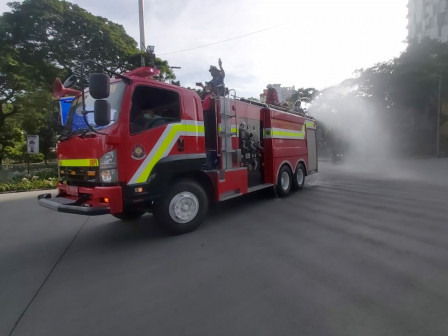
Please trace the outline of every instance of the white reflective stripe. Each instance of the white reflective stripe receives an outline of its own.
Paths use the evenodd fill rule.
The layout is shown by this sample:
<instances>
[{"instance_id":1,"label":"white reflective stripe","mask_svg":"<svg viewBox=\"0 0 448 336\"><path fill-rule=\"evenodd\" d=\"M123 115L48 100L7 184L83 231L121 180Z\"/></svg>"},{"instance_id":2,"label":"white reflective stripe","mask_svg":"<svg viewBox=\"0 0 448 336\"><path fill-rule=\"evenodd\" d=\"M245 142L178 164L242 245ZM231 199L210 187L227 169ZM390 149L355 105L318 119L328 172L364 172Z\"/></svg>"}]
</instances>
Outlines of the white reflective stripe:
<instances>
[{"instance_id":1,"label":"white reflective stripe","mask_svg":"<svg viewBox=\"0 0 448 336\"><path fill-rule=\"evenodd\" d=\"M271 128L271 133L275 133L279 134L283 133L287 133L292 136L301 136L304 132L304 128L302 125L302 130L300 131L288 129L278 128Z\"/></svg>"},{"instance_id":2,"label":"white reflective stripe","mask_svg":"<svg viewBox=\"0 0 448 336\"><path fill-rule=\"evenodd\" d=\"M269 134L271 135L266 135L265 139L266 138L277 139L286 139L299 140L303 140L304 138L304 136L294 135L276 134Z\"/></svg>"},{"instance_id":3,"label":"white reflective stripe","mask_svg":"<svg viewBox=\"0 0 448 336\"><path fill-rule=\"evenodd\" d=\"M264 136L265 138L286 139L295 139L299 140L305 138L305 124L303 124L302 127L301 131L291 130L292 129L272 128L268 128L264 130Z\"/></svg>"},{"instance_id":4,"label":"white reflective stripe","mask_svg":"<svg viewBox=\"0 0 448 336\"><path fill-rule=\"evenodd\" d=\"M265 138L288 139L304 139L305 137L305 132L307 128L310 129L316 129L316 125L315 122L311 121L305 121L300 131L288 129L276 128L268 128L264 129L264 134L263 134Z\"/></svg>"},{"instance_id":5,"label":"white reflective stripe","mask_svg":"<svg viewBox=\"0 0 448 336\"><path fill-rule=\"evenodd\" d=\"M203 121L187 120L182 120L182 123L186 125L200 126L204 126L204 122Z\"/></svg>"}]
</instances>

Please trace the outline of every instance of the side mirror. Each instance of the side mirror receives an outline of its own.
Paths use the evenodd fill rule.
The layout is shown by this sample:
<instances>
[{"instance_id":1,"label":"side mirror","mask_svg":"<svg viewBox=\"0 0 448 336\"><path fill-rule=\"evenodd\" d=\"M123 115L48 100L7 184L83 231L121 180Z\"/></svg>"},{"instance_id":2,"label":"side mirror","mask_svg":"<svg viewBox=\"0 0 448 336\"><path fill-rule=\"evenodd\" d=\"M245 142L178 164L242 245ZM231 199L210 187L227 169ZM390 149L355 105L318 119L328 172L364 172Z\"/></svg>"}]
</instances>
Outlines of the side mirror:
<instances>
[{"instance_id":1,"label":"side mirror","mask_svg":"<svg viewBox=\"0 0 448 336\"><path fill-rule=\"evenodd\" d=\"M109 124L110 123L110 119L111 109L109 102L105 100L96 100L94 104L94 116L95 124L98 126L105 126Z\"/></svg>"},{"instance_id":2,"label":"side mirror","mask_svg":"<svg viewBox=\"0 0 448 336\"><path fill-rule=\"evenodd\" d=\"M69 88L76 84L76 83L78 80L77 76L73 75L69 76L64 82L63 85L65 88Z\"/></svg>"},{"instance_id":3,"label":"side mirror","mask_svg":"<svg viewBox=\"0 0 448 336\"><path fill-rule=\"evenodd\" d=\"M108 75L100 73L94 73L89 75L89 92L92 98L97 99L104 99L108 97L109 97L110 91L110 79Z\"/></svg>"}]
</instances>

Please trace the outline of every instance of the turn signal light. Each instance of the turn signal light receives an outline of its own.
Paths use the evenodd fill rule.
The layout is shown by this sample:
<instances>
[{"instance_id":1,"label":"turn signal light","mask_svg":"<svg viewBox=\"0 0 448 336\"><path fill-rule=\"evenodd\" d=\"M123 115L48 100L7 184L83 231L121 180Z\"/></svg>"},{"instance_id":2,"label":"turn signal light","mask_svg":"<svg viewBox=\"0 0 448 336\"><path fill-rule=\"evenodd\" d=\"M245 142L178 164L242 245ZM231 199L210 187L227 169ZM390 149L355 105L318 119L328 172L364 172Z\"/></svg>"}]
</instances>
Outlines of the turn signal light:
<instances>
[{"instance_id":1,"label":"turn signal light","mask_svg":"<svg viewBox=\"0 0 448 336\"><path fill-rule=\"evenodd\" d=\"M140 193L143 192L143 188L141 187L136 187L135 190L136 193Z\"/></svg>"},{"instance_id":2,"label":"turn signal light","mask_svg":"<svg viewBox=\"0 0 448 336\"><path fill-rule=\"evenodd\" d=\"M109 198L107 197L103 198L102 197L102 202L105 203L109 203Z\"/></svg>"}]
</instances>

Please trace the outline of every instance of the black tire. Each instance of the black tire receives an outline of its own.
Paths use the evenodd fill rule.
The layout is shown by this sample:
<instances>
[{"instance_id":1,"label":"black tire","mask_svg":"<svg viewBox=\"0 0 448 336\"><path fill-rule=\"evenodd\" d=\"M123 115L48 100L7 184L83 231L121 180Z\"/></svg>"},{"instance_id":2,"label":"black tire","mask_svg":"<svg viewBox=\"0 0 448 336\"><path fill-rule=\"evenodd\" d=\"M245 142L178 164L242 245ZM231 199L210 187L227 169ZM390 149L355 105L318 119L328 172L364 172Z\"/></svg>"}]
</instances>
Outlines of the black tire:
<instances>
[{"instance_id":1,"label":"black tire","mask_svg":"<svg viewBox=\"0 0 448 336\"><path fill-rule=\"evenodd\" d=\"M280 170L278 176L276 190L277 188L277 193L280 197L284 197L288 195L290 193L292 186L292 174L290 168L286 165L284 165Z\"/></svg>"},{"instance_id":2,"label":"black tire","mask_svg":"<svg viewBox=\"0 0 448 336\"><path fill-rule=\"evenodd\" d=\"M126 210L123 212L118 214L114 214L113 216L119 219L124 220L134 220L139 218L145 214L146 212L145 210L129 209L131 210Z\"/></svg>"},{"instance_id":3,"label":"black tire","mask_svg":"<svg viewBox=\"0 0 448 336\"><path fill-rule=\"evenodd\" d=\"M301 163L299 163L293 176L293 185L292 183L293 190L301 190L303 187L305 183L305 178L306 174L304 165Z\"/></svg>"},{"instance_id":4,"label":"black tire","mask_svg":"<svg viewBox=\"0 0 448 336\"><path fill-rule=\"evenodd\" d=\"M161 200L154 205L154 218L159 225L170 234L177 235L187 233L193 231L199 226L206 216L208 207L208 198L203 186L192 180L179 180L173 185Z\"/></svg>"}]
</instances>

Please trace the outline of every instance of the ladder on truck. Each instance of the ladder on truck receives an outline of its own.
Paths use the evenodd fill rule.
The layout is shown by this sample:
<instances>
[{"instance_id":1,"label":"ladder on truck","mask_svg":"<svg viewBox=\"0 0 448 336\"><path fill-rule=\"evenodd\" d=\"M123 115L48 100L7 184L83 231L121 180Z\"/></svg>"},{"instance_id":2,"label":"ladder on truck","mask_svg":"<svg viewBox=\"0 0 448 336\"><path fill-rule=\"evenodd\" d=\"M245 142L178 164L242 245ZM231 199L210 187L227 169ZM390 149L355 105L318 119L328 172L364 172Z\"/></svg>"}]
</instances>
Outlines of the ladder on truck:
<instances>
[{"instance_id":1,"label":"ladder on truck","mask_svg":"<svg viewBox=\"0 0 448 336\"><path fill-rule=\"evenodd\" d=\"M237 150L233 148L232 143L232 137L238 135L238 128L236 124L237 120L236 115L236 110L233 112L230 104L231 100L229 97L219 97L220 109L220 117L221 123L219 129L219 134L221 137L221 154L222 170L228 170L233 168L233 161ZM234 124L232 129L232 120L234 120Z\"/></svg>"}]
</instances>

